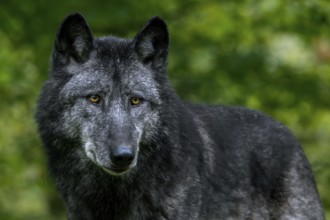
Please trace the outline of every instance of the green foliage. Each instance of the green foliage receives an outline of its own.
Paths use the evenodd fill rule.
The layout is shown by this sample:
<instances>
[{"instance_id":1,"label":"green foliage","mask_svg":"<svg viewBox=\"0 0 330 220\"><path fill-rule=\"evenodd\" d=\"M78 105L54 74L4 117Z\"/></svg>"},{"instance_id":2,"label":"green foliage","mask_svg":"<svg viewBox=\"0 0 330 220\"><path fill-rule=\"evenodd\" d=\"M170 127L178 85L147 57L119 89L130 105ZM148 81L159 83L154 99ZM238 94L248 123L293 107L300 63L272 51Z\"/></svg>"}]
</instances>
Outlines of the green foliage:
<instances>
[{"instance_id":1,"label":"green foliage","mask_svg":"<svg viewBox=\"0 0 330 220\"><path fill-rule=\"evenodd\" d=\"M50 2L38 0L27 3L14 0L1 3L0 10L0 40L1 44L0 57L0 163L1 170L0 187L0 219L65 219L65 212L61 202L47 173L42 147L37 134L34 119L35 105L42 83L47 77L49 59L55 34L62 19L71 12L80 11L85 15L96 36L110 33L125 37L132 37L151 16L158 15L168 20L171 36L171 45L169 59L169 71L170 77L180 96L187 100L198 102L246 106L266 112L283 122L290 128L302 144L312 165L322 200L330 219L330 149L328 145L330 141L330 38L330 4L327 0L275 1L270 0L258 1L253 0L235 1L197 0L177 1L173 0L155 1L130 1L126 0L114 1L67 1L61 0Z\"/></svg>"}]
</instances>

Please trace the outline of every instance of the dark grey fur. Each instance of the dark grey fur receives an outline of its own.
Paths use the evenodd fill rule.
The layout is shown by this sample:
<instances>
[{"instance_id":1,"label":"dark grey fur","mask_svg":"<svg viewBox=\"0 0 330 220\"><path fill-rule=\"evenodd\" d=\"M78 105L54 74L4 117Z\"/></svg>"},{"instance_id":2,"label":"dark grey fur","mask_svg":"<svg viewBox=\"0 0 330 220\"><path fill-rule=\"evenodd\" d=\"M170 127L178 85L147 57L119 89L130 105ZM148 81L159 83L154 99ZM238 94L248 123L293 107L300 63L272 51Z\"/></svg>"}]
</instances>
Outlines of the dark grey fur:
<instances>
[{"instance_id":1,"label":"dark grey fur","mask_svg":"<svg viewBox=\"0 0 330 220\"><path fill-rule=\"evenodd\" d=\"M60 29L55 42L50 79L45 84L38 104L37 121L48 159L49 169L67 206L69 219L111 219L116 220L170 219L174 220L229 219L325 219L309 164L300 146L288 130L281 124L259 112L238 107L206 106L184 103L176 96L167 78L166 67L169 40L166 24L159 18L153 17L133 39L122 39L114 37L94 38L83 17L77 13L66 18ZM90 101L93 95L100 99L95 104ZM135 97L141 102L135 105L130 102Z\"/></svg>"}]
</instances>

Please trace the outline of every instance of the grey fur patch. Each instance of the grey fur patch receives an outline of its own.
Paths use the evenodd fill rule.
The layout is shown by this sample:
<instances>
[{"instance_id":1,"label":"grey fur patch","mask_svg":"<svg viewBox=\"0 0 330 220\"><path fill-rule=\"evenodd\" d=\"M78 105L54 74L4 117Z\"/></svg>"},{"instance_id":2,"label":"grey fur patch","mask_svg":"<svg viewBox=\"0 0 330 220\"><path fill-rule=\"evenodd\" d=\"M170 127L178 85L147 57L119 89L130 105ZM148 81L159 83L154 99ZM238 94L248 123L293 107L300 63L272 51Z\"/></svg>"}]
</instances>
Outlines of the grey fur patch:
<instances>
[{"instance_id":1,"label":"grey fur patch","mask_svg":"<svg viewBox=\"0 0 330 220\"><path fill-rule=\"evenodd\" d=\"M181 209L182 209L182 204L185 203L190 196L189 194L190 192L194 192L195 193L193 201L190 201L193 209L196 210L200 210L202 205L202 194L198 191L201 189L197 186L200 184L200 179L198 176L194 176L187 174L187 175L182 181L180 184L179 183L170 194L170 195L164 202L166 205L169 213L172 213L172 216L169 216L169 219L180 219L199 220L200 216L198 215L199 211L195 211L193 216L188 210L185 212L179 212L176 210ZM196 171L192 171L193 174ZM195 184L190 184L193 183Z\"/></svg>"},{"instance_id":2,"label":"grey fur patch","mask_svg":"<svg viewBox=\"0 0 330 220\"><path fill-rule=\"evenodd\" d=\"M204 159L206 162L211 173L214 173L215 171L215 157L213 148L215 145L206 128L205 129L205 124L197 117L199 116L194 115L193 117L198 129L198 131L203 142L203 144L202 144L205 149L204 152Z\"/></svg>"},{"instance_id":3,"label":"grey fur patch","mask_svg":"<svg viewBox=\"0 0 330 220\"><path fill-rule=\"evenodd\" d=\"M301 152L297 152L293 158L295 158L292 162L292 164L299 164L299 166L295 165L290 168L285 179L285 187L288 191L289 196L284 207L282 211L281 220L300 220L319 219L319 213L322 213L321 207L318 202L317 193L311 182L307 181L302 181L307 177L301 177L308 172L304 166L304 164L300 161L302 157Z\"/></svg>"}]
</instances>

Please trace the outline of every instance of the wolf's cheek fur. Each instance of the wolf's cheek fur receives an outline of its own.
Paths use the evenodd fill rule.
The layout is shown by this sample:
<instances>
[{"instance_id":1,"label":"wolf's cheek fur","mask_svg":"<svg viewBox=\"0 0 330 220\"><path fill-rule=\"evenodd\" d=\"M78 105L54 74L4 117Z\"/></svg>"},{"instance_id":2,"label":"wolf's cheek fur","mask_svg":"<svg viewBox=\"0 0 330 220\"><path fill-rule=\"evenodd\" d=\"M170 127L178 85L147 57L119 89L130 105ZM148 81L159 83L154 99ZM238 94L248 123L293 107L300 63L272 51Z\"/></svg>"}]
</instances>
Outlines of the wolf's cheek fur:
<instances>
[{"instance_id":1,"label":"wolf's cheek fur","mask_svg":"<svg viewBox=\"0 0 330 220\"><path fill-rule=\"evenodd\" d=\"M136 108L131 111L134 126L138 136L139 144L142 142L145 143L149 143L152 141L153 137L157 132L159 128L159 124L160 114L156 109L151 106L155 104L153 103L152 103L149 102L144 105Z\"/></svg>"},{"instance_id":2,"label":"wolf's cheek fur","mask_svg":"<svg viewBox=\"0 0 330 220\"><path fill-rule=\"evenodd\" d=\"M81 131L80 132L81 124L81 118L82 112L78 105L71 105L73 106L68 106L68 108L63 112L61 120L61 123L63 126L62 130L63 129L62 133L66 136L66 138L73 140L75 142L77 142L79 139Z\"/></svg>"}]
</instances>

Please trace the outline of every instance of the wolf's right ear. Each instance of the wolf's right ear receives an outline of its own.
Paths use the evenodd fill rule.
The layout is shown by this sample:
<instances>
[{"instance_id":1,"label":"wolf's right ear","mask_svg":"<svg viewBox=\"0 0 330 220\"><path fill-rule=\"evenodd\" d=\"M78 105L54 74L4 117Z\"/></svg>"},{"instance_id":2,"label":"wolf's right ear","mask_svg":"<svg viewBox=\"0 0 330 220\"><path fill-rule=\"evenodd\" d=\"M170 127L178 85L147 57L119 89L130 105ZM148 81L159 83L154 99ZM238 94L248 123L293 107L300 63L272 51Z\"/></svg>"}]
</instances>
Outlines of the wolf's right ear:
<instances>
[{"instance_id":1,"label":"wolf's right ear","mask_svg":"<svg viewBox=\"0 0 330 220\"><path fill-rule=\"evenodd\" d=\"M162 19L158 17L152 17L149 21L136 36L134 39L134 48L140 59L144 64L151 64L152 67L157 69L166 67L167 56L169 43L169 36L166 23Z\"/></svg>"},{"instance_id":2,"label":"wolf's right ear","mask_svg":"<svg viewBox=\"0 0 330 220\"><path fill-rule=\"evenodd\" d=\"M75 61L79 62L83 62L87 60L93 48L93 37L91 32L83 16L79 13L75 13L68 16L63 22L60 28L56 38L54 51L53 56L54 59L64 64L68 63L70 57L74 58Z\"/></svg>"}]
</instances>

